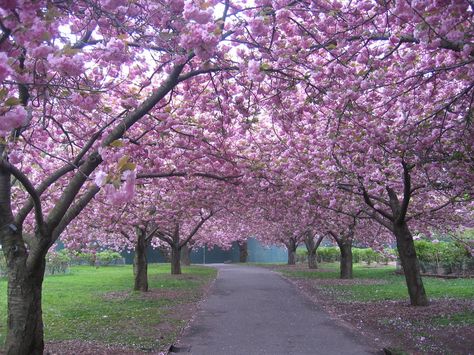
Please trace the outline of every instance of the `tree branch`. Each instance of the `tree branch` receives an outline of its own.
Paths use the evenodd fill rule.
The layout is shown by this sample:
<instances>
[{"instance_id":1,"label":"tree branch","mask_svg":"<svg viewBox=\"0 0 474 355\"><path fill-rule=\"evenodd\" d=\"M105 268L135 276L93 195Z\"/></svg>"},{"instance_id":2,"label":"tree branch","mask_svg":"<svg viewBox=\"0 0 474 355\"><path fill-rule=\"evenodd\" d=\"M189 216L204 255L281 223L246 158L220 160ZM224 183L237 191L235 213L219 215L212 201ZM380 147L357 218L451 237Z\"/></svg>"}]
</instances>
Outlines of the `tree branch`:
<instances>
[{"instance_id":1,"label":"tree branch","mask_svg":"<svg viewBox=\"0 0 474 355\"><path fill-rule=\"evenodd\" d=\"M403 200L400 208L400 212L397 218L396 224L397 223L401 224L400 223L404 222L407 212L411 195L411 183L410 168L403 160L402 164L403 168L403 177L404 191Z\"/></svg>"},{"instance_id":2,"label":"tree branch","mask_svg":"<svg viewBox=\"0 0 474 355\"><path fill-rule=\"evenodd\" d=\"M200 221L194 228L185 240L183 240L180 244L179 242L179 247L181 247L187 244L198 231L206 221L210 219L213 215L213 212L211 211L208 216L204 217L203 218L202 216Z\"/></svg>"},{"instance_id":3,"label":"tree branch","mask_svg":"<svg viewBox=\"0 0 474 355\"><path fill-rule=\"evenodd\" d=\"M10 163L3 159L0 159L0 169L1 169L10 173L22 184L30 196L35 209L35 216L37 225L40 230L44 227L44 221L41 203L39 195L32 184L29 180L26 175L23 174L20 170Z\"/></svg>"}]
</instances>

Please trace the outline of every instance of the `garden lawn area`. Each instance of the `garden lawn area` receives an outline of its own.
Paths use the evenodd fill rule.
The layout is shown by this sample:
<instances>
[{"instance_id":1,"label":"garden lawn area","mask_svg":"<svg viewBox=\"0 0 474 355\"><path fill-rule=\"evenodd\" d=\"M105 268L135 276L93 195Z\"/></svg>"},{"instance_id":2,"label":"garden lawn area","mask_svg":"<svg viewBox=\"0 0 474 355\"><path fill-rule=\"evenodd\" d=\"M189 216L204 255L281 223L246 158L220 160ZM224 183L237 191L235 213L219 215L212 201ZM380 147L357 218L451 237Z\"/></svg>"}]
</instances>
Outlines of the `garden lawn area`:
<instances>
[{"instance_id":1,"label":"garden lawn area","mask_svg":"<svg viewBox=\"0 0 474 355\"><path fill-rule=\"evenodd\" d=\"M395 273L395 266L354 264L354 280L339 280L339 263L321 263L318 270L309 270L306 265L289 266L285 265L262 266L269 267L281 273L295 284L299 289L333 316L351 324L351 328L356 330L373 342L376 347L389 349L392 353L469 354L474 348L474 279L448 279L423 277L423 281L430 303L428 307L413 307L409 305L409 298L404 276Z\"/></svg>"},{"instance_id":2,"label":"garden lawn area","mask_svg":"<svg viewBox=\"0 0 474 355\"><path fill-rule=\"evenodd\" d=\"M395 266L379 266L375 267L358 264L354 264L354 279L360 279L373 280L373 283L364 283L360 284L356 282L351 284L346 283L342 284L322 284L321 287L327 288L337 291L341 300L359 301L402 300L408 299L407 289L404 276L395 274ZM443 298L474 299L474 279L448 279L424 277L423 280L428 297L434 299ZM315 270L295 270L283 269L282 273L289 277L316 279L332 279L337 280L339 277L339 263L325 263L320 265L321 269Z\"/></svg>"},{"instance_id":3,"label":"garden lawn area","mask_svg":"<svg viewBox=\"0 0 474 355\"><path fill-rule=\"evenodd\" d=\"M149 278L150 292L143 294L133 291L133 271L131 265L99 267L81 266L71 266L69 274L49 276L45 278L43 292L43 311L46 341L81 340L124 346L130 348L145 350L164 350L174 341L189 318L192 306L201 299L205 288L216 277L216 270L212 268L195 266L183 268L183 275L171 276L169 264L149 264ZM0 347L5 341L7 312L6 295L7 281L0 278Z\"/></svg>"}]
</instances>

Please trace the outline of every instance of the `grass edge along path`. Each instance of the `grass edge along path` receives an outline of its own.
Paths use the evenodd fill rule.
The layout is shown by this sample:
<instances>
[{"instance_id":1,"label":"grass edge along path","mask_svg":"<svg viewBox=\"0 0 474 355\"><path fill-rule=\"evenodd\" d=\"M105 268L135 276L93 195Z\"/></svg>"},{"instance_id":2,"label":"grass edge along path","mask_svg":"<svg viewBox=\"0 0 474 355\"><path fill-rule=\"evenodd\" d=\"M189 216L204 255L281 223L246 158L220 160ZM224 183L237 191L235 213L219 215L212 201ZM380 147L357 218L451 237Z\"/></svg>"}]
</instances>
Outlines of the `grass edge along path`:
<instances>
[{"instance_id":1,"label":"grass edge along path","mask_svg":"<svg viewBox=\"0 0 474 355\"><path fill-rule=\"evenodd\" d=\"M303 293L325 309L333 317L341 320L382 347L389 348L393 354L421 353L440 354L470 354L474 346L474 279L453 279L423 278L431 304L427 307L410 307L403 275L395 274L395 266L354 265L354 280L338 280L339 270L337 263L327 264L323 263L318 270L309 270L304 265L290 266L286 265L262 266L270 267L295 284Z\"/></svg>"},{"instance_id":2,"label":"grass edge along path","mask_svg":"<svg viewBox=\"0 0 474 355\"><path fill-rule=\"evenodd\" d=\"M218 274L214 268L195 266L183 268L183 275L170 275L170 264L149 264L149 275L150 291L146 293L133 292L133 271L131 265L101 267L97 268L89 266L72 266L68 274L45 277L43 292L43 314L45 326L45 342L79 341L98 343L145 351L164 351L173 343L191 317L197 304L203 297L207 288ZM6 279L0 279L0 350L4 343L6 330Z\"/></svg>"}]
</instances>

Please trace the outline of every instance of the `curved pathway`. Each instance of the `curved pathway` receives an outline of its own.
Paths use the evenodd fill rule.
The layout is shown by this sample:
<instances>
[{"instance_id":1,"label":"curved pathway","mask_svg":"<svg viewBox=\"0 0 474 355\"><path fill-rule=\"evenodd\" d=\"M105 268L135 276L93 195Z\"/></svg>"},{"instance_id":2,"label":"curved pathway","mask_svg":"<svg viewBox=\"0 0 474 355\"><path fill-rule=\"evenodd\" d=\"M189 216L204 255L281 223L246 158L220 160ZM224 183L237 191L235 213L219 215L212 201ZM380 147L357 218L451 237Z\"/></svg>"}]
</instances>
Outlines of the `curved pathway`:
<instances>
[{"instance_id":1,"label":"curved pathway","mask_svg":"<svg viewBox=\"0 0 474 355\"><path fill-rule=\"evenodd\" d=\"M340 355L347 354L376 354L375 350L370 347L354 334L345 328L340 326L318 307L301 295L294 286L274 272L263 268L229 264L231 265L212 265L218 268L219 273L209 296L203 303L194 320L184 334L176 351L181 352L185 351L194 355L228 355L267 354L271 355L304 354Z\"/></svg>"}]
</instances>

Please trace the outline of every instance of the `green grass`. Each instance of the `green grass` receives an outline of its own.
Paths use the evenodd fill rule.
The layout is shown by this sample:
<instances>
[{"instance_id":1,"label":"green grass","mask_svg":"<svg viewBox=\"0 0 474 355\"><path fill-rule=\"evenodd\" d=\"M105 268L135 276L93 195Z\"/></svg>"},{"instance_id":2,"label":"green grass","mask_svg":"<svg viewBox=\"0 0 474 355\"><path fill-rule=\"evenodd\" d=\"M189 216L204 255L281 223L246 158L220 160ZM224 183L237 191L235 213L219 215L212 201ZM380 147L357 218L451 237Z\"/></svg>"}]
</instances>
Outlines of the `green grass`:
<instances>
[{"instance_id":1,"label":"green grass","mask_svg":"<svg viewBox=\"0 0 474 355\"><path fill-rule=\"evenodd\" d=\"M436 317L431 320L436 324L442 326L474 326L474 311L468 311L464 312L451 314L447 316L441 317Z\"/></svg>"},{"instance_id":2,"label":"green grass","mask_svg":"<svg viewBox=\"0 0 474 355\"><path fill-rule=\"evenodd\" d=\"M366 284L324 285L321 287L326 287L336 291L340 291L340 298L352 301L404 300L408 298L407 290L404 276L394 274L395 267L391 266L383 266L375 268L362 265L354 265L354 279L366 279L379 280L381 284ZM447 298L474 299L474 279L455 279L423 278L426 291L429 298ZM324 279L337 279L339 276L339 269L338 264L323 264L319 266L326 271L286 270L282 272L289 277Z\"/></svg>"},{"instance_id":3,"label":"green grass","mask_svg":"<svg viewBox=\"0 0 474 355\"><path fill-rule=\"evenodd\" d=\"M170 265L150 264L149 269L149 278L150 288L169 291L179 291L162 297L144 297L138 292L130 292L133 286L133 273L131 265L102 267L97 269L89 266L81 266L71 267L71 274L45 277L43 292L43 311L46 340L61 340L78 339L125 345L145 349L156 349L173 342L183 321L168 316L171 310L180 304L198 299L200 286L215 277L216 273L215 269L204 267L194 267L184 268L182 276L175 277L170 275ZM6 289L7 283L4 278L0 283L0 345L4 343L6 330Z\"/></svg>"}]
</instances>

